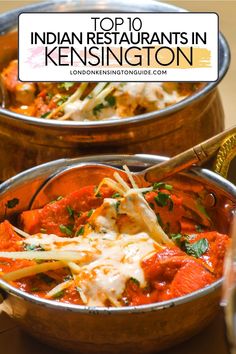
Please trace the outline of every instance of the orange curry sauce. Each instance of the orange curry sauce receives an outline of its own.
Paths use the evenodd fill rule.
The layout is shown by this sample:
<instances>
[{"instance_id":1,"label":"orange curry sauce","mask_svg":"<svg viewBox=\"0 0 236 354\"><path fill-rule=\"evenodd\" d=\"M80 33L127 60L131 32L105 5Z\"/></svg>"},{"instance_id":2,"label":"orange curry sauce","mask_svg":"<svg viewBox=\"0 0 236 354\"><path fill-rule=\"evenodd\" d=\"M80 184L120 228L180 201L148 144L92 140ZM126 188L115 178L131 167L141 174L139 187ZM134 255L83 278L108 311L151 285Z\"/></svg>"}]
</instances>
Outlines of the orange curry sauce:
<instances>
[{"instance_id":1,"label":"orange curry sauce","mask_svg":"<svg viewBox=\"0 0 236 354\"><path fill-rule=\"evenodd\" d=\"M145 198L156 214L160 225L170 238L176 243L172 246L166 246L141 262L141 266L144 272L146 285L143 289L135 278L128 279L123 293L121 302L123 306L145 304L162 301L185 295L204 287L215 281L222 276L223 262L225 252L229 242L229 237L214 230L214 226L206 225L199 225L199 221L194 221L194 214L191 214L185 202L185 194L178 192L163 184L158 189L145 193ZM102 187L99 194L95 196L95 186L88 186L83 188L46 205L41 209L25 211L20 216L19 226L29 234L43 233L52 234L62 237L73 237L78 234L88 221L92 210L98 208L102 203L104 198L116 198L114 191L107 187ZM71 278L70 269L65 267L61 269L39 274L18 280L10 283L22 290L40 297L45 298L47 292L63 281ZM11 224L7 221L0 223L0 251L23 251L22 238L13 230ZM0 258L0 271L5 273L22 268L37 263L31 260L16 260ZM64 291L54 297L54 300L74 304L84 304L74 284Z\"/></svg>"}]
</instances>

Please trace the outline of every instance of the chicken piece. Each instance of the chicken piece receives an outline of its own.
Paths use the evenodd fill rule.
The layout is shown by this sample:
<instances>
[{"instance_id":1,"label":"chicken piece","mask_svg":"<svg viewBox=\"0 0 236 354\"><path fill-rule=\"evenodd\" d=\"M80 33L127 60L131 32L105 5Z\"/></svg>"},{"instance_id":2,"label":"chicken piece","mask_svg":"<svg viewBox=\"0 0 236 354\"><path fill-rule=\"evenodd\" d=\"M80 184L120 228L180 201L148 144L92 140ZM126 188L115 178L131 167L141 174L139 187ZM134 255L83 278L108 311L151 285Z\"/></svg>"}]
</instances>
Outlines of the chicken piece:
<instances>
[{"instance_id":1,"label":"chicken piece","mask_svg":"<svg viewBox=\"0 0 236 354\"><path fill-rule=\"evenodd\" d=\"M170 287L170 291L173 297L177 297L185 295L191 293L208 285L209 285L216 280L213 274L212 274L201 264L193 260L183 265L177 272L172 282Z\"/></svg>"},{"instance_id":2,"label":"chicken piece","mask_svg":"<svg viewBox=\"0 0 236 354\"><path fill-rule=\"evenodd\" d=\"M11 224L6 220L4 222L0 223L0 250L3 251L18 251L22 249L22 247L21 243L22 239L13 229Z\"/></svg>"},{"instance_id":3,"label":"chicken piece","mask_svg":"<svg viewBox=\"0 0 236 354\"><path fill-rule=\"evenodd\" d=\"M35 84L31 83L26 83L28 82L22 83L18 82L16 85L15 90L15 98L17 102L23 105L29 105L33 103L35 98L36 91L36 87Z\"/></svg>"},{"instance_id":4,"label":"chicken piece","mask_svg":"<svg viewBox=\"0 0 236 354\"><path fill-rule=\"evenodd\" d=\"M36 84L28 82L22 82L18 80L18 60L14 60L10 62L10 63L3 71L1 75L2 80L5 87L9 92L13 94L14 100L17 103L23 105L28 105L32 104L36 96Z\"/></svg>"},{"instance_id":5,"label":"chicken piece","mask_svg":"<svg viewBox=\"0 0 236 354\"><path fill-rule=\"evenodd\" d=\"M102 197L95 197L95 186L86 186L77 191L73 192L67 196L61 199L48 204L41 209L31 210L23 212L20 217L20 223L22 228L27 232L31 234L41 232L53 233L59 236L72 236L80 225L85 223L88 218L88 211L89 211L98 207L103 203L103 197L107 197L111 195L112 193L111 189L103 187L100 192Z\"/></svg>"},{"instance_id":6,"label":"chicken piece","mask_svg":"<svg viewBox=\"0 0 236 354\"><path fill-rule=\"evenodd\" d=\"M193 238L190 241L190 243L193 243L203 238L207 240L209 244L208 250L201 256L201 258L208 266L214 270L214 275L215 273L216 278L220 278L222 276L224 259L227 248L228 248L231 241L228 235L222 234L215 231L210 231L212 232L203 232L198 234Z\"/></svg>"}]
</instances>

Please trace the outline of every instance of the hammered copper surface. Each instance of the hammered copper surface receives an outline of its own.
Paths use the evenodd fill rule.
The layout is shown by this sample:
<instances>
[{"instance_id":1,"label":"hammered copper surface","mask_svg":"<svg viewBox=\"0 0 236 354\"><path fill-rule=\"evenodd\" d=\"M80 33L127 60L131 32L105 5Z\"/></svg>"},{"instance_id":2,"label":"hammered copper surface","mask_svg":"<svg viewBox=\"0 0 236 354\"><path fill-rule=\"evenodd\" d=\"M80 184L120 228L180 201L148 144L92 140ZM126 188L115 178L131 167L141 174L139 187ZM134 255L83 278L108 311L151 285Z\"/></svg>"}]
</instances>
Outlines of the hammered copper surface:
<instances>
[{"instance_id":1,"label":"hammered copper surface","mask_svg":"<svg viewBox=\"0 0 236 354\"><path fill-rule=\"evenodd\" d=\"M70 352L83 353L109 354L132 353L136 354L155 353L184 341L204 328L212 320L219 309L218 305L220 298L220 287L213 292L190 302L164 309L149 312L124 314L98 313L92 311L88 314L78 313L71 311L51 309L31 302L22 302L22 299L10 296L8 302L13 309L12 315L25 330L38 339L60 349L64 349Z\"/></svg>"},{"instance_id":2,"label":"hammered copper surface","mask_svg":"<svg viewBox=\"0 0 236 354\"><path fill-rule=\"evenodd\" d=\"M35 119L36 124L34 125L18 120L10 119L6 116L0 116L0 165L3 166L0 171L0 180L4 180L28 168L57 158L70 157L77 157L83 155L101 154L110 153L150 153L171 156L185 150L202 141L223 130L224 126L224 118L223 111L218 91L216 89L205 97L180 111L166 117L152 120L146 122L142 121L136 124L132 123L125 126L109 127L103 127L99 129L90 129L85 127L81 128L43 127L37 125L37 119Z\"/></svg>"}]
</instances>

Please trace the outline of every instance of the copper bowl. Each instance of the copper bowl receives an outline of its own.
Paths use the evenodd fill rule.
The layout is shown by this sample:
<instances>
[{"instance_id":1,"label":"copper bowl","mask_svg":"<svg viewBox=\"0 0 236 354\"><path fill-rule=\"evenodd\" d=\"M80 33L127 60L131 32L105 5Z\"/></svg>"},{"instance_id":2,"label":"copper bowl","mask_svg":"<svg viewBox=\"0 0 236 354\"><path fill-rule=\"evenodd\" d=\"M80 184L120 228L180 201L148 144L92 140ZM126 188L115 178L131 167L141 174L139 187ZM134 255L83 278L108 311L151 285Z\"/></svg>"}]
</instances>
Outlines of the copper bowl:
<instances>
[{"instance_id":1,"label":"copper bowl","mask_svg":"<svg viewBox=\"0 0 236 354\"><path fill-rule=\"evenodd\" d=\"M36 338L49 344L68 351L93 354L98 353L130 353L141 354L156 352L180 343L198 332L208 324L214 317L219 307L222 278L211 285L188 295L168 301L135 307L112 308L76 306L38 298L17 289L0 279L0 284L5 300L1 306L4 311L17 320L24 329ZM125 162L131 170L139 170L159 162L165 158L153 155L110 155L105 157L96 156L84 158L58 160L31 169L18 175L3 183L0 188L0 197L1 211L0 220L4 219L5 205L11 198L18 198L20 202L14 209L8 209L7 218L11 220L20 212L29 208L35 196L56 173L67 170L74 172L74 186L80 187L80 179L76 173L76 165L86 162L94 162L116 166L122 166ZM217 229L221 232L228 232L232 211L235 207L236 201L236 187L223 178L206 169L194 168L193 170L178 177L204 184L205 188L215 201L207 210L215 222ZM89 177L87 183L93 179L93 183L98 183L101 176L94 175ZM71 182L71 189L75 188Z\"/></svg>"},{"instance_id":2,"label":"copper bowl","mask_svg":"<svg viewBox=\"0 0 236 354\"><path fill-rule=\"evenodd\" d=\"M224 126L224 114L217 86L229 68L230 56L229 49L226 41L221 34L219 40L219 77L216 82L208 83L201 89L183 101L159 111L128 118L95 122L54 121L20 115L0 108L0 180L4 180L25 169L57 158L82 156L83 155L111 153L155 153L170 156L182 151L202 141L223 130ZM0 69L12 59L17 57L17 32L8 33L16 25L19 12L24 11L36 12L41 11L118 11L163 12L184 11L177 7L151 0L144 1L106 0L87 0L69 1L61 0L37 4L0 15L0 33L6 33L0 39Z\"/></svg>"}]
</instances>

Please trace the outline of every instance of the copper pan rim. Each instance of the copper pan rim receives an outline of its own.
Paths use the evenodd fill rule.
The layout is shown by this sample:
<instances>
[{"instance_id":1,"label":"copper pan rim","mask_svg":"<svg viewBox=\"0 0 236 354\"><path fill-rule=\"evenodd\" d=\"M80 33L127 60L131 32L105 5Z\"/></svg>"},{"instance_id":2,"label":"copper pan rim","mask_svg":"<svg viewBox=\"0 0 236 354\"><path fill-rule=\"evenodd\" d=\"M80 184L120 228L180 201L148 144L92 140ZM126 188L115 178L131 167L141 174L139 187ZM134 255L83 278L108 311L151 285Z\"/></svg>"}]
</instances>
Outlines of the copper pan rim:
<instances>
[{"instance_id":1,"label":"copper pan rim","mask_svg":"<svg viewBox=\"0 0 236 354\"><path fill-rule=\"evenodd\" d=\"M118 307L106 307L90 306L75 305L59 302L54 301L36 297L20 290L10 285L6 282L0 279L0 287L5 291L10 294L21 298L26 301L32 302L36 304L44 307L62 311L68 311L78 313L83 313L95 315L103 314L104 315L118 315L122 314L135 313L144 313L148 312L161 310L173 307L190 302L214 292L221 287L223 282L223 277L212 284L202 289L196 291L190 294L166 301L144 305L136 306Z\"/></svg>"},{"instance_id":2,"label":"copper pan rim","mask_svg":"<svg viewBox=\"0 0 236 354\"><path fill-rule=\"evenodd\" d=\"M136 124L157 119L163 119L167 116L179 111L187 106L191 106L195 102L206 96L209 93L217 86L224 77L228 70L230 63L230 48L224 36L220 32L219 37L219 73L217 81L207 83L202 89L183 100L173 105L161 110L127 118L106 120L102 121L93 121L85 122L69 121L47 120L36 117L30 117L20 114L12 112L7 109L0 108L0 115L12 120L21 121L26 124L46 127L57 128L62 127L82 129L99 129L103 127L120 127L132 124ZM0 15L0 20L3 24L0 28L0 34L8 30L12 27L11 20L14 22L20 12L25 11L31 12L50 11L56 8L50 8L50 6L54 6L58 3L69 3L65 0L53 1L54 0L38 4L32 5L8 12ZM184 12L187 10L172 5L152 0L146 1L145 0L145 11L153 11L174 12ZM124 0L120 1L116 0L115 1L107 0L101 4L99 8L99 1L94 0L90 0L89 5L89 10L94 9L94 11L106 12L108 9L111 10L117 11L117 7L120 8L126 4ZM133 0L128 2L133 5L137 2ZM83 10L84 2L81 0L82 12ZM98 9L94 7L97 2L98 6ZM142 0L140 5L144 4Z\"/></svg>"}]
</instances>

